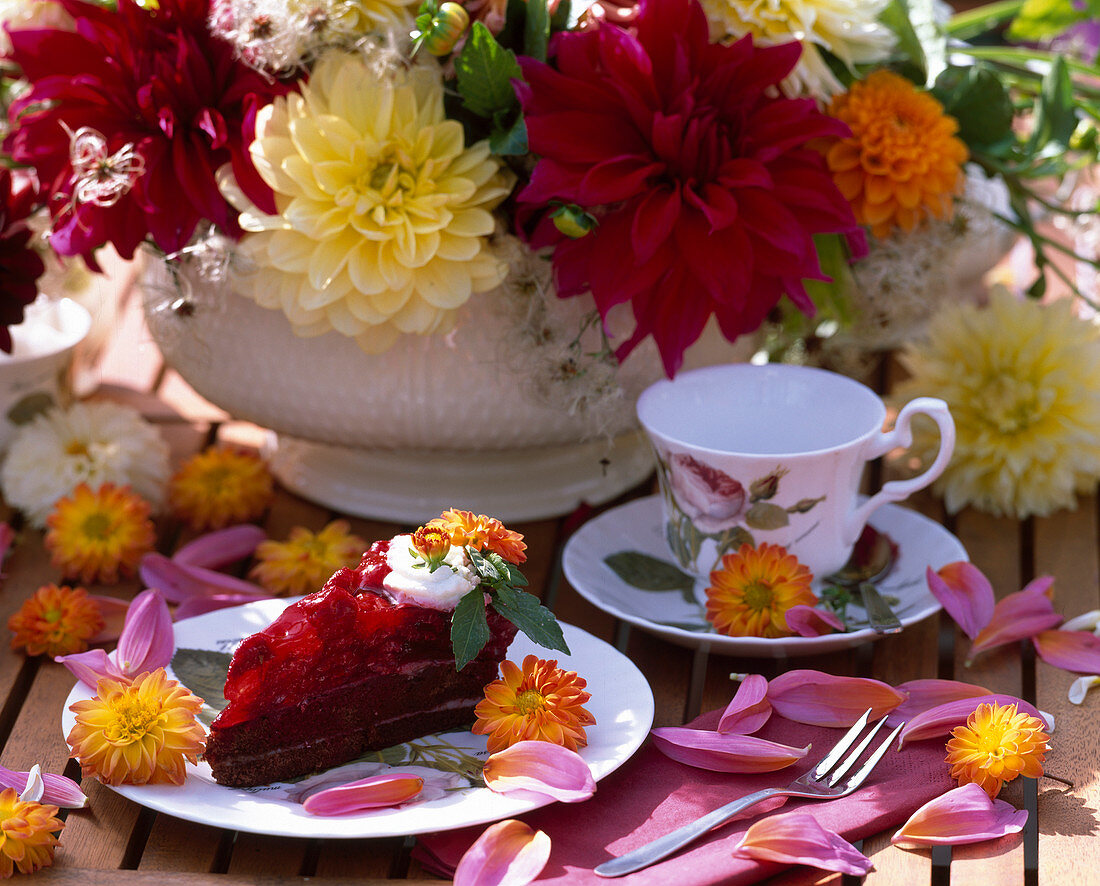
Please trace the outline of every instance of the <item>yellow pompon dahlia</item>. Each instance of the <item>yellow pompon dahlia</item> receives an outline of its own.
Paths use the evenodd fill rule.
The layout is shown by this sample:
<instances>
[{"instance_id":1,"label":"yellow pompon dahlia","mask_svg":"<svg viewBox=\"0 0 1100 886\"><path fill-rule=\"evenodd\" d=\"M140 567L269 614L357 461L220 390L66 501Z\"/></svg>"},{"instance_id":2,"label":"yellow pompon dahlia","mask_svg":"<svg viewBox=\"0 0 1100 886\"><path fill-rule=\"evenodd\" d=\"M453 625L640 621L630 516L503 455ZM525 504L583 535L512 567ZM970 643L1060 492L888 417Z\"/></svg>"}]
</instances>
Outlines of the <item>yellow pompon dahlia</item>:
<instances>
[{"instance_id":1,"label":"yellow pompon dahlia","mask_svg":"<svg viewBox=\"0 0 1100 886\"><path fill-rule=\"evenodd\" d=\"M1100 478L1100 329L1075 315L1070 298L1046 304L1015 297L1003 287L995 286L986 307L962 304L946 307L933 317L924 341L908 346L901 359L912 377L895 391L900 401L917 396L934 396L946 401L956 425L956 442L951 462L934 487L952 514L968 506L997 515L1024 518L1074 506L1076 491L1093 489ZM926 460L933 458L940 441L935 427L914 425L915 451Z\"/></svg>"},{"instance_id":2,"label":"yellow pompon dahlia","mask_svg":"<svg viewBox=\"0 0 1100 886\"><path fill-rule=\"evenodd\" d=\"M91 639L103 629L105 623L99 605L88 596L84 588L49 584L41 587L9 618L8 627L13 633L11 644L13 649L25 648L28 655L45 654L51 658L85 651Z\"/></svg>"},{"instance_id":3,"label":"yellow pompon dahlia","mask_svg":"<svg viewBox=\"0 0 1100 886\"><path fill-rule=\"evenodd\" d=\"M46 522L45 546L52 556L52 562L67 577L75 577L86 583L115 583L123 576L135 575L141 557L152 549L155 542L155 530L151 520L149 504L127 486L119 487L106 483L93 492L86 484L79 484L69 496L58 501Z\"/></svg>"},{"instance_id":4,"label":"yellow pompon dahlia","mask_svg":"<svg viewBox=\"0 0 1100 886\"><path fill-rule=\"evenodd\" d=\"M483 141L467 147L461 124L444 114L444 87L437 67L372 64L362 56L333 50L320 58L301 93L283 97L261 110L250 154L259 172L274 190L279 216L260 218L240 248L257 269L242 279L243 288L262 306L283 311L298 334L311 337L332 330L354 338L366 352L383 352L403 333L428 334L449 331L461 306L474 294L491 290L505 278L506 266L493 255L488 242L495 225L492 210L508 195L515 181Z\"/></svg>"},{"instance_id":5,"label":"yellow pompon dahlia","mask_svg":"<svg viewBox=\"0 0 1100 886\"><path fill-rule=\"evenodd\" d=\"M813 605L818 601L811 590L812 575L808 568L782 546L763 543L757 548L744 543L737 552L723 556L720 567L710 573L710 584L707 588L706 616L718 632L730 636L754 636L770 638L788 636L792 633L785 619L786 611L796 605Z\"/></svg>"},{"instance_id":6,"label":"yellow pompon dahlia","mask_svg":"<svg viewBox=\"0 0 1100 886\"><path fill-rule=\"evenodd\" d=\"M558 669L556 660L542 660L533 655L527 655L520 668L508 660L501 662L502 677L484 687L485 697L475 708L476 722L471 730L476 734L487 735L488 751L494 753L524 740L545 741L576 751L587 744L585 727L595 724L595 718L583 705L592 697L585 691L586 681L575 672Z\"/></svg>"},{"instance_id":7,"label":"yellow pompon dahlia","mask_svg":"<svg viewBox=\"0 0 1100 886\"><path fill-rule=\"evenodd\" d=\"M800 59L792 72L783 83L784 92L791 96L806 94L825 99L844 89L830 68L823 53L833 56L853 71L856 66L884 60L896 42L892 31L878 20L889 0L700 0L710 24L712 39L726 41L751 35L756 44L768 46L799 41L802 48Z\"/></svg>"},{"instance_id":8,"label":"yellow pompon dahlia","mask_svg":"<svg viewBox=\"0 0 1100 886\"><path fill-rule=\"evenodd\" d=\"M90 699L74 703L70 708L76 715L76 722L67 738L72 757L79 761L84 776L95 776L108 785L129 784L182 784L186 775L185 762L196 763L204 748L204 729L195 719L203 701L177 682L168 678L163 667L154 671L140 674L130 684L105 678L98 682L97 694Z\"/></svg>"},{"instance_id":9,"label":"yellow pompon dahlia","mask_svg":"<svg viewBox=\"0 0 1100 886\"><path fill-rule=\"evenodd\" d=\"M23 874L30 874L52 865L55 847L59 844L57 834L64 826L61 820L56 817L59 810L57 806L22 800L13 788L6 788L0 794L0 878L8 879L17 870Z\"/></svg>"},{"instance_id":10,"label":"yellow pompon dahlia","mask_svg":"<svg viewBox=\"0 0 1100 886\"><path fill-rule=\"evenodd\" d=\"M250 522L261 516L269 505L274 495L274 481L266 465L257 453L233 448L212 446L190 458L171 479L169 490L170 506L175 514L196 530L218 529L232 524Z\"/></svg>"},{"instance_id":11,"label":"yellow pompon dahlia","mask_svg":"<svg viewBox=\"0 0 1100 886\"><path fill-rule=\"evenodd\" d=\"M950 774L961 784L978 783L992 799L1000 792L1002 785L1021 774L1034 778L1041 776L1049 737L1042 721L1018 710L1015 704L1004 705L983 703L970 715L965 726L955 727L947 744L947 762L951 768Z\"/></svg>"},{"instance_id":12,"label":"yellow pompon dahlia","mask_svg":"<svg viewBox=\"0 0 1100 886\"><path fill-rule=\"evenodd\" d=\"M337 569L355 567L360 561L367 543L350 532L350 524L345 520L334 520L316 534L302 527L293 528L286 542L267 540L260 543L253 554L257 561L250 574L271 593L278 595L292 595L309 593L320 588Z\"/></svg>"},{"instance_id":13,"label":"yellow pompon dahlia","mask_svg":"<svg viewBox=\"0 0 1100 886\"><path fill-rule=\"evenodd\" d=\"M508 529L497 519L457 509L447 509L441 516L430 521L427 526L440 526L449 534L451 544L457 546L470 546L478 550L486 548L499 555L505 560L517 565L526 561L526 547L522 534Z\"/></svg>"},{"instance_id":14,"label":"yellow pompon dahlia","mask_svg":"<svg viewBox=\"0 0 1100 886\"><path fill-rule=\"evenodd\" d=\"M824 155L839 189L852 206L858 222L868 226L877 238L887 238L897 227L908 233L926 218L951 219L954 209L954 196L964 188L965 178L962 168L969 156L965 144L956 136L958 121L944 113L942 105L929 93L916 87L912 82L892 72L880 69L854 84L848 93L835 97L827 113L851 126L852 136L831 143Z\"/></svg>"}]
</instances>

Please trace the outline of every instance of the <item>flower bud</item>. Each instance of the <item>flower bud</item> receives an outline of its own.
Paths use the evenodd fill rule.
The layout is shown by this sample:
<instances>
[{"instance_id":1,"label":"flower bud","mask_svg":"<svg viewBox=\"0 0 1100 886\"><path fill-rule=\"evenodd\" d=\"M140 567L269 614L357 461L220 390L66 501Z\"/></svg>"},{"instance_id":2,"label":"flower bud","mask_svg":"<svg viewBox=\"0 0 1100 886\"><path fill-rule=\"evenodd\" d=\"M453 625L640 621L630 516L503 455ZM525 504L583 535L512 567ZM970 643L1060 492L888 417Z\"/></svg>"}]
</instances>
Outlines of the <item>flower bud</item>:
<instances>
[{"instance_id":1,"label":"flower bud","mask_svg":"<svg viewBox=\"0 0 1100 886\"><path fill-rule=\"evenodd\" d=\"M559 231L572 239L579 239L587 234L596 227L596 219L577 204L559 205L554 211L550 213L550 217Z\"/></svg>"},{"instance_id":2,"label":"flower bud","mask_svg":"<svg viewBox=\"0 0 1100 886\"><path fill-rule=\"evenodd\" d=\"M447 1L440 5L434 12L428 11L417 17L417 24L420 30L419 42L430 54L440 57L448 55L466 31L470 24L469 15L459 3Z\"/></svg>"},{"instance_id":3,"label":"flower bud","mask_svg":"<svg viewBox=\"0 0 1100 886\"><path fill-rule=\"evenodd\" d=\"M755 481L750 486L750 500L754 502L764 500L768 500L774 497L778 490L780 479L789 471L784 468L778 468L766 476Z\"/></svg>"},{"instance_id":4,"label":"flower bud","mask_svg":"<svg viewBox=\"0 0 1100 886\"><path fill-rule=\"evenodd\" d=\"M427 525L417 529L411 536L412 550L413 554L423 559L432 572L441 565L451 546L450 537L440 526Z\"/></svg>"}]
</instances>

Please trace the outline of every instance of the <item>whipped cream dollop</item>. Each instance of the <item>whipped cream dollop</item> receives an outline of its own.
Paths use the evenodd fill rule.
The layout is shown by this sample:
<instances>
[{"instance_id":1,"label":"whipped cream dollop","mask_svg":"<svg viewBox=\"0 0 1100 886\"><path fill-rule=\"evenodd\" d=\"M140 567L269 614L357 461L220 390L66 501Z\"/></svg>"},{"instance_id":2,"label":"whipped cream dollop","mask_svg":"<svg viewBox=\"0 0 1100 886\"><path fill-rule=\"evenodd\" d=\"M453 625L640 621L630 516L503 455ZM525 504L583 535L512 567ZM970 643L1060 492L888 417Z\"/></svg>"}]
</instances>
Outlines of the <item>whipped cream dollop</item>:
<instances>
[{"instance_id":1,"label":"whipped cream dollop","mask_svg":"<svg viewBox=\"0 0 1100 886\"><path fill-rule=\"evenodd\" d=\"M454 610L459 600L479 584L479 579L468 563L464 549L459 546L452 546L443 560L443 564L431 572L423 560L412 551L412 535L398 535L391 541L387 554L387 564L391 570L381 583L397 603L406 603L446 611Z\"/></svg>"}]
</instances>

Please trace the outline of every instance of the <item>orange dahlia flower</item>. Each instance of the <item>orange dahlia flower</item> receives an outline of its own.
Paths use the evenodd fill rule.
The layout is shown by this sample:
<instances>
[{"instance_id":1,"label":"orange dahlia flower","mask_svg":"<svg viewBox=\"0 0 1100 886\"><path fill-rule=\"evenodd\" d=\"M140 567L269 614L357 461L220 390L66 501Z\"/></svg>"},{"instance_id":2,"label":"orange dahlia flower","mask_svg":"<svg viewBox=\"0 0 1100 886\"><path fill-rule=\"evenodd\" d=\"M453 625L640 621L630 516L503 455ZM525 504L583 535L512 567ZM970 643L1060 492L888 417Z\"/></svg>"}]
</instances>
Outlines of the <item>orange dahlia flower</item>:
<instances>
[{"instance_id":1,"label":"orange dahlia flower","mask_svg":"<svg viewBox=\"0 0 1100 886\"><path fill-rule=\"evenodd\" d=\"M195 529L218 529L232 524L249 522L261 516L272 500L274 492L273 479L264 461L256 453L232 448L210 447L190 458L170 480L169 497L173 512Z\"/></svg>"},{"instance_id":2,"label":"orange dahlia flower","mask_svg":"<svg viewBox=\"0 0 1100 886\"><path fill-rule=\"evenodd\" d=\"M962 166L969 156L965 144L955 136L959 123L944 113L943 107L933 96L894 72L879 70L853 85L850 91L834 98L828 113L849 125L853 135L830 142L825 155L836 185L851 204L858 222L870 227L875 237L886 238L897 227L908 233L927 217L950 219L954 211L954 196L964 184Z\"/></svg>"},{"instance_id":3,"label":"orange dahlia flower","mask_svg":"<svg viewBox=\"0 0 1100 886\"><path fill-rule=\"evenodd\" d=\"M527 655L521 668L506 659L501 665L502 677L484 687L485 697L475 708L476 722L472 730L475 734L488 735L488 752L494 753L524 740L547 741L575 751L587 744L585 727L595 724L595 718L583 705L592 696L584 690L587 682L575 672L558 668L556 660L542 660L533 655Z\"/></svg>"},{"instance_id":4,"label":"orange dahlia flower","mask_svg":"<svg viewBox=\"0 0 1100 886\"><path fill-rule=\"evenodd\" d=\"M6 879L12 876L15 869L24 874L31 874L42 868L52 865L55 847L58 843L57 833L65 826L57 817L58 807L37 802L21 800L14 788L6 788L0 794L0 878Z\"/></svg>"},{"instance_id":5,"label":"orange dahlia flower","mask_svg":"<svg viewBox=\"0 0 1100 886\"><path fill-rule=\"evenodd\" d=\"M76 723L67 737L72 757L79 761L84 776L95 776L108 785L159 783L183 784L186 774L185 760L195 764L204 747L204 730L195 717L204 702L176 681L168 679L164 667L139 675L130 683L104 678L97 683L97 695L69 706L76 715Z\"/></svg>"},{"instance_id":6,"label":"orange dahlia flower","mask_svg":"<svg viewBox=\"0 0 1100 886\"><path fill-rule=\"evenodd\" d=\"M966 725L955 728L947 745L946 761L952 769L950 773L960 784L977 783L994 799L1004 784L1021 774L1035 778L1042 775L1048 739L1043 722L1035 717L1019 712L1015 704L1004 705L984 703L978 706L968 719Z\"/></svg>"},{"instance_id":7,"label":"orange dahlia flower","mask_svg":"<svg viewBox=\"0 0 1100 886\"><path fill-rule=\"evenodd\" d=\"M94 492L83 482L75 488L70 496L58 501L46 522L47 530L44 541L53 563L66 576L79 578L84 583L100 582L116 583L122 575L129 576L135 574L142 556L153 548L156 532L150 517L150 505L127 486L119 487L106 482Z\"/></svg>"},{"instance_id":8,"label":"orange dahlia flower","mask_svg":"<svg viewBox=\"0 0 1100 886\"><path fill-rule=\"evenodd\" d=\"M449 534L451 545L462 546L471 546L478 550L487 548L509 562L518 565L526 560L526 546L520 533L509 530L497 519L481 515L475 515L468 511L448 509L439 517L429 522L428 526L440 526Z\"/></svg>"},{"instance_id":9,"label":"orange dahlia flower","mask_svg":"<svg viewBox=\"0 0 1100 886\"><path fill-rule=\"evenodd\" d=\"M50 658L86 651L91 639L104 628L105 622L99 605L88 596L84 588L48 584L41 587L9 618L8 627L14 634L11 643L13 650L24 646L28 655L47 654Z\"/></svg>"},{"instance_id":10,"label":"orange dahlia flower","mask_svg":"<svg viewBox=\"0 0 1100 886\"><path fill-rule=\"evenodd\" d=\"M755 636L771 638L789 636L792 632L785 619L786 611L796 605L813 605L818 601L811 590L812 575L808 568L782 546L763 543L757 548L744 544L736 553L723 555L720 568L710 573L710 584L707 588L706 616L718 632L731 636Z\"/></svg>"}]
</instances>

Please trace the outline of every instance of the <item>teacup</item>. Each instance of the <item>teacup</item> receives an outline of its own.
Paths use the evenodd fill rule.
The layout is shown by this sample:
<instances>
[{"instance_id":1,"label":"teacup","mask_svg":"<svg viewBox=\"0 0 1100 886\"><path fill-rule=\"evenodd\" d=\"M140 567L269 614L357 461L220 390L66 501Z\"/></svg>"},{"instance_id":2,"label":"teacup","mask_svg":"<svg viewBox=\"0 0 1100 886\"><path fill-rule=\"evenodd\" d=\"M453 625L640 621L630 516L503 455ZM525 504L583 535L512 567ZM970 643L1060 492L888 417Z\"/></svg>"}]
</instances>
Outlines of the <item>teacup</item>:
<instances>
[{"instance_id":1,"label":"teacup","mask_svg":"<svg viewBox=\"0 0 1100 886\"><path fill-rule=\"evenodd\" d=\"M825 370L782 364L730 364L694 370L654 384L643 392L637 404L638 417L655 450L662 493L666 535L672 553L686 571L704 578L743 543L781 545L820 578L843 567L871 514L884 503L900 501L932 483L945 469L952 453L956 432L946 402L921 396L902 407L891 432L883 432L887 412L882 399L869 388L853 379ZM891 450L912 445L911 422L915 415L928 415L940 428L940 448L931 466L915 478L888 482L865 500L858 492L866 463Z\"/></svg>"}]
</instances>

